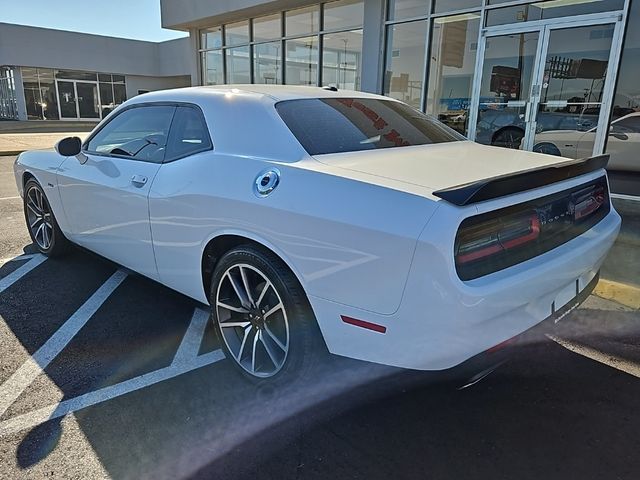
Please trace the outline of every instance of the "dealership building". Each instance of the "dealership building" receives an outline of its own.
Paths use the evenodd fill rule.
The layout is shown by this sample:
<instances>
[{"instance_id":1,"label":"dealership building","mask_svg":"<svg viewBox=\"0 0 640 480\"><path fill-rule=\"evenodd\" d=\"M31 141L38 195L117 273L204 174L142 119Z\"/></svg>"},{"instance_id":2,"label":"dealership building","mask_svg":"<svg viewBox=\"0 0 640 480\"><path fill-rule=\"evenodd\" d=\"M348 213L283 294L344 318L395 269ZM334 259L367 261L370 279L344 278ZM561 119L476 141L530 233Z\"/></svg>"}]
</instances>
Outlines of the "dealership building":
<instances>
[{"instance_id":1,"label":"dealership building","mask_svg":"<svg viewBox=\"0 0 640 480\"><path fill-rule=\"evenodd\" d=\"M191 47L189 37L159 43L0 23L0 119L31 120L79 120L98 121L126 99L147 91L191 85Z\"/></svg>"},{"instance_id":2,"label":"dealership building","mask_svg":"<svg viewBox=\"0 0 640 480\"><path fill-rule=\"evenodd\" d=\"M472 139L484 143L544 152L576 158L607 152L611 154L611 170L640 171L640 161L635 152L640 143L640 31L632 25L640 24L640 0L551 0L543 1L503 0L343 0L324 2L297 0L161 0L162 27L190 32L193 83L205 85L236 83L327 85L384 94L404 101L435 116Z\"/></svg>"}]
</instances>

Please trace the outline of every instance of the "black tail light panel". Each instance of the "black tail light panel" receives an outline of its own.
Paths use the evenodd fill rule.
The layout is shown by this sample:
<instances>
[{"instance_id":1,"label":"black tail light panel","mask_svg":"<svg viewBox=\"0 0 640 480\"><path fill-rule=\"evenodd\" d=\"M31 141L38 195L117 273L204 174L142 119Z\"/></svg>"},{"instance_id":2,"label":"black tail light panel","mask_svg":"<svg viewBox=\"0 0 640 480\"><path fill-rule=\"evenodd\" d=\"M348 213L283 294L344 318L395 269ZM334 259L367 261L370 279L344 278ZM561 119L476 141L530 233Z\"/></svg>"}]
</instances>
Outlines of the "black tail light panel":
<instances>
[{"instance_id":1,"label":"black tail light panel","mask_svg":"<svg viewBox=\"0 0 640 480\"><path fill-rule=\"evenodd\" d=\"M606 176L568 190L465 219L459 227L455 243L456 270L461 280L470 280L499 271L540 255L557 247L580 235L591 228L606 216L610 210L610 202Z\"/></svg>"}]
</instances>

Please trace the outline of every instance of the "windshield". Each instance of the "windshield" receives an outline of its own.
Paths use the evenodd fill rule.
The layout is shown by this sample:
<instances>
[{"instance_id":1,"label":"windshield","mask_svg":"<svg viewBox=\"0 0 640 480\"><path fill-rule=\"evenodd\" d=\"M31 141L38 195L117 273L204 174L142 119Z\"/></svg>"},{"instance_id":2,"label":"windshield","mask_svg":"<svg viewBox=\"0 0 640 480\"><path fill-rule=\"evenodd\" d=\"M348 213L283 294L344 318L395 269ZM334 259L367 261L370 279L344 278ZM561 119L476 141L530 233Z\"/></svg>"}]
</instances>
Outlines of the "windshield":
<instances>
[{"instance_id":1,"label":"windshield","mask_svg":"<svg viewBox=\"0 0 640 480\"><path fill-rule=\"evenodd\" d=\"M276 109L288 127L309 154L316 155L384 148L431 144L464 140L463 136L436 120L402 103L390 100L359 98L320 98L282 101L276 104Z\"/></svg>"}]
</instances>

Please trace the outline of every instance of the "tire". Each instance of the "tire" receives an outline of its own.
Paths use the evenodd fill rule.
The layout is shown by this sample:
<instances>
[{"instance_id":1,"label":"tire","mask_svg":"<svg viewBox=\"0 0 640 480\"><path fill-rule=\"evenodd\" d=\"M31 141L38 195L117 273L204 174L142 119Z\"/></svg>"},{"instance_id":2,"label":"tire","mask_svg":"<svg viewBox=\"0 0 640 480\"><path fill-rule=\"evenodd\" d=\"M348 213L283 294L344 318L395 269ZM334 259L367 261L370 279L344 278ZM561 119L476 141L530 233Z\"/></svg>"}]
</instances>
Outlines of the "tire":
<instances>
[{"instance_id":1,"label":"tire","mask_svg":"<svg viewBox=\"0 0 640 480\"><path fill-rule=\"evenodd\" d=\"M514 127L507 127L500 130L493 136L492 141L492 145L506 148L515 149L519 149L524 135L524 131L518 128Z\"/></svg>"},{"instance_id":2,"label":"tire","mask_svg":"<svg viewBox=\"0 0 640 480\"><path fill-rule=\"evenodd\" d=\"M321 359L323 342L314 316L302 287L286 265L271 252L248 245L234 248L221 257L212 275L210 301L215 329L226 356L243 376L254 383L289 381L302 375ZM249 285L249 296L245 285Z\"/></svg>"},{"instance_id":3,"label":"tire","mask_svg":"<svg viewBox=\"0 0 640 480\"><path fill-rule=\"evenodd\" d=\"M44 191L38 182L32 178L27 181L24 188L23 202L23 206L26 224L32 241L37 248L39 252L49 257L58 257L68 253L71 244L61 231Z\"/></svg>"},{"instance_id":4,"label":"tire","mask_svg":"<svg viewBox=\"0 0 640 480\"><path fill-rule=\"evenodd\" d=\"M550 142L542 142L534 145L533 150L534 152L557 156L561 156L561 152L556 145Z\"/></svg>"}]
</instances>

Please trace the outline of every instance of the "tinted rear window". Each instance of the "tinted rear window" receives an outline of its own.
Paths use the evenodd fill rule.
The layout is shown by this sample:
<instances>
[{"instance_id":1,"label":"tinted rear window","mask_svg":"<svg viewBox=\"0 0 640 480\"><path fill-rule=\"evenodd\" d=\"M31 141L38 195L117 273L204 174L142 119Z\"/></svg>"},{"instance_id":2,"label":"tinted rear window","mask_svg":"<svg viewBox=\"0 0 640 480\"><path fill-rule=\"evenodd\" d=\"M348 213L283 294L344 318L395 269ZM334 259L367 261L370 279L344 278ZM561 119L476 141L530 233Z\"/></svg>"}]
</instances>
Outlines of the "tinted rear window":
<instances>
[{"instance_id":1,"label":"tinted rear window","mask_svg":"<svg viewBox=\"0 0 640 480\"><path fill-rule=\"evenodd\" d=\"M283 101L276 104L276 109L288 127L310 155L315 155L414 145L420 145L465 140L460 134L434 119L404 104L389 100L357 98L323 98L319 99L303 99Z\"/></svg>"}]
</instances>

